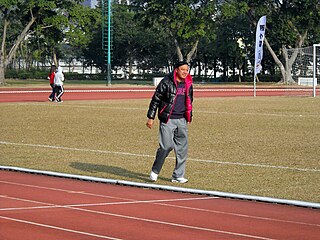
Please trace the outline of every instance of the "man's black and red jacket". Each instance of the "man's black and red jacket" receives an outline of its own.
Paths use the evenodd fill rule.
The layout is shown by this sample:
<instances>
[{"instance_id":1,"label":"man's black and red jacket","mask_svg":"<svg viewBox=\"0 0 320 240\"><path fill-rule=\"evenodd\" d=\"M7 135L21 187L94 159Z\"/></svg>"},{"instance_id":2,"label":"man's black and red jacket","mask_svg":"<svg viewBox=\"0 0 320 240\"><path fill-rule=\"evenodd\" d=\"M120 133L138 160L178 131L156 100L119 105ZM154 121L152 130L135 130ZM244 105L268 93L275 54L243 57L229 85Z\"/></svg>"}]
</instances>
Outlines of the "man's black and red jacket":
<instances>
[{"instance_id":1,"label":"man's black and red jacket","mask_svg":"<svg viewBox=\"0 0 320 240\"><path fill-rule=\"evenodd\" d=\"M161 122L167 123L170 118L173 108L175 104L177 89L177 84L175 70L167 75L160 81L151 100L148 111L147 116L150 119L154 119L158 109L158 117ZM193 93L192 78L190 74L185 78L186 96L186 108L185 117L187 122L191 122L192 118L192 111Z\"/></svg>"}]
</instances>

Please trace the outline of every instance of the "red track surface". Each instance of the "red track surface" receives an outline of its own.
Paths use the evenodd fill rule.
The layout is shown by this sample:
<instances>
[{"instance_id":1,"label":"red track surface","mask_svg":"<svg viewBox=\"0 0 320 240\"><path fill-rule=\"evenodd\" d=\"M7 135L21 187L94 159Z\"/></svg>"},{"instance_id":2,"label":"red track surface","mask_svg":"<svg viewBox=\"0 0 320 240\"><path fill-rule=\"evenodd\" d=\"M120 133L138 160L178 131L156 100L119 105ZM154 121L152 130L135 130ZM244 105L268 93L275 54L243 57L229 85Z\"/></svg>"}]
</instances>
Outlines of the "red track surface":
<instances>
[{"instance_id":1,"label":"red track surface","mask_svg":"<svg viewBox=\"0 0 320 240\"><path fill-rule=\"evenodd\" d=\"M0 171L0 229L0 240L33 240L37 239L54 240L61 239L65 240L82 239L135 239L139 240L146 239L190 239L194 240L215 239L270 239L311 240L319 239L320 233L320 210L297 207L245 201L179 193L82 181L62 178L8 171Z\"/></svg>"},{"instance_id":2,"label":"red track surface","mask_svg":"<svg viewBox=\"0 0 320 240\"><path fill-rule=\"evenodd\" d=\"M95 100L118 99L136 99L151 98L154 88L107 88L91 89L66 89L63 100ZM0 102L46 102L50 93L50 88L45 89L33 88L28 89L26 88L0 88ZM195 88L194 93L195 97L216 97L253 96L253 88ZM256 96L272 96L305 95L312 96L312 89L301 88L301 89L294 88L290 89L276 88L266 88L262 89L257 89ZM319 95L319 89L317 89L317 95Z\"/></svg>"}]
</instances>

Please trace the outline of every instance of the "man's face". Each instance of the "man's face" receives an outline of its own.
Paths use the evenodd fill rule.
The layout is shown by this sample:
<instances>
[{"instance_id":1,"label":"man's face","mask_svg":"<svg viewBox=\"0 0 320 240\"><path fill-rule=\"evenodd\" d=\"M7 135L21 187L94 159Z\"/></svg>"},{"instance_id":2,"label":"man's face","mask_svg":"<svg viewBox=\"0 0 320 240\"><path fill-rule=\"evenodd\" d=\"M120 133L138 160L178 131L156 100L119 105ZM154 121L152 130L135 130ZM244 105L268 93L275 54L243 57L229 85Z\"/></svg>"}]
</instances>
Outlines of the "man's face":
<instances>
[{"instance_id":1,"label":"man's face","mask_svg":"<svg viewBox=\"0 0 320 240\"><path fill-rule=\"evenodd\" d=\"M183 65L179 67L176 70L176 72L177 80L184 80L187 76L189 72L189 68L188 65Z\"/></svg>"}]
</instances>

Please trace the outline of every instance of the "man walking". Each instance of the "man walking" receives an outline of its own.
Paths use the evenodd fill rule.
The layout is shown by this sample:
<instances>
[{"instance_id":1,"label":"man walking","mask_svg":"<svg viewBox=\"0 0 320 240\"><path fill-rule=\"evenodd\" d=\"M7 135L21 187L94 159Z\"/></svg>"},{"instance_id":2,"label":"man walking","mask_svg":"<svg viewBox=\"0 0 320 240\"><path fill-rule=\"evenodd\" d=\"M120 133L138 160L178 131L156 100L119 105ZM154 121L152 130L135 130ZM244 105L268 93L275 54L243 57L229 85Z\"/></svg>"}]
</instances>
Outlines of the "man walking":
<instances>
[{"instance_id":1,"label":"man walking","mask_svg":"<svg viewBox=\"0 0 320 240\"><path fill-rule=\"evenodd\" d=\"M192 78L189 72L189 67L187 61L182 61L175 64L174 71L165 76L159 83L151 100L148 111L147 116L148 119L146 124L148 128L152 128L157 110L160 122L159 133L159 147L157 151L150 176L151 181L156 181L168 154L173 150L175 151L176 159L175 167L172 176L172 182L185 183L189 181L185 177L185 172L188 149L188 128L187 124L191 122L192 118L192 109L193 93Z\"/></svg>"}]
</instances>

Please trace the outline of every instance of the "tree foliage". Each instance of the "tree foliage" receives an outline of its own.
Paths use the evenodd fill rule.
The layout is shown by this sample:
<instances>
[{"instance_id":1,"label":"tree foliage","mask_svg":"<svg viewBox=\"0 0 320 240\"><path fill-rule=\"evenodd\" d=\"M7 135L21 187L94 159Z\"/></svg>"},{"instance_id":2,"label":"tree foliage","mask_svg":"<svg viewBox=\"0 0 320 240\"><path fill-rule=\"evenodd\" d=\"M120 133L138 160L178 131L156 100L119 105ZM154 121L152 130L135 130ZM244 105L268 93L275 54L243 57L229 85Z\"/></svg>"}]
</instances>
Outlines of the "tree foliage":
<instances>
[{"instance_id":1,"label":"tree foliage","mask_svg":"<svg viewBox=\"0 0 320 240\"><path fill-rule=\"evenodd\" d=\"M0 14L2 33L0 56L0 83L4 83L4 70L16 56L20 47L28 45L28 51L34 46L39 46L33 52L37 58L42 52L48 54L44 47L51 50L55 56L58 47L58 43L64 41L71 45L78 46L88 44L91 37L90 32L90 28L94 27L97 17L97 13L90 11L85 7L79 4L81 0L8 0L0 2Z\"/></svg>"},{"instance_id":2,"label":"tree foliage","mask_svg":"<svg viewBox=\"0 0 320 240\"><path fill-rule=\"evenodd\" d=\"M227 17L234 18L240 13L247 16L247 17L251 22L251 26L255 27L256 24L261 16L266 15L267 17L267 27L265 43L268 50L274 61L281 73L283 82L288 83L292 82L290 69L295 58L295 54L290 60L285 54L284 48L298 48L310 45L319 41L320 19L320 9L319 2L316 0L262 0L253 1L249 0L243 0L239 1L231 0L224 4L222 8ZM232 9L238 9L241 11L232 11Z\"/></svg>"},{"instance_id":3,"label":"tree foliage","mask_svg":"<svg viewBox=\"0 0 320 240\"><path fill-rule=\"evenodd\" d=\"M205 36L209 26L208 21L212 21L212 17L214 13L215 5L215 1L205 0L200 1L196 0L179 0L175 1L169 0L137 0L133 3L139 7L141 18L147 26L156 26L164 30L169 34L167 41L171 41L175 45L178 59L181 60L185 59L190 62L196 54L198 44L201 37Z\"/></svg>"},{"instance_id":4,"label":"tree foliage","mask_svg":"<svg viewBox=\"0 0 320 240\"><path fill-rule=\"evenodd\" d=\"M244 75L250 72L246 66L250 61L253 66L255 39L255 30L257 22L262 15L267 15L267 27L265 45L268 50L264 53L263 68L265 73L273 74L280 72L284 83L290 83L290 66L293 62L295 56L289 58L285 53L284 48L294 48L311 45L320 41L320 15L319 2L315 0L232 0L225 1L216 0L135 0L129 5L113 0L112 66L114 70L121 69L128 70L130 75L133 64L142 70L150 69L157 70L165 66L169 68L175 61L184 59L190 62L193 67L197 67L199 78L204 70L213 69L215 74L221 72L225 81L231 77L235 79L237 74ZM2 78L4 70L18 55L27 60L35 59L38 63L48 56L52 59L64 57L69 58L83 59L87 66L96 66L104 71L105 63L104 54L101 50L102 43L101 28L101 8L94 9L86 8L79 4L80 0L2 0L0 4L0 31L1 35L0 66L0 83Z\"/></svg>"}]
</instances>

